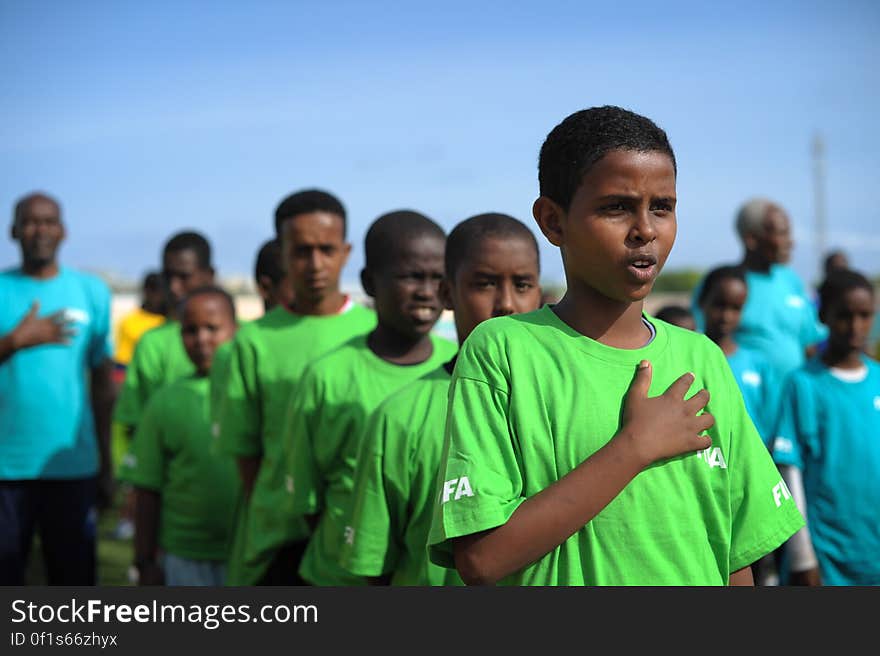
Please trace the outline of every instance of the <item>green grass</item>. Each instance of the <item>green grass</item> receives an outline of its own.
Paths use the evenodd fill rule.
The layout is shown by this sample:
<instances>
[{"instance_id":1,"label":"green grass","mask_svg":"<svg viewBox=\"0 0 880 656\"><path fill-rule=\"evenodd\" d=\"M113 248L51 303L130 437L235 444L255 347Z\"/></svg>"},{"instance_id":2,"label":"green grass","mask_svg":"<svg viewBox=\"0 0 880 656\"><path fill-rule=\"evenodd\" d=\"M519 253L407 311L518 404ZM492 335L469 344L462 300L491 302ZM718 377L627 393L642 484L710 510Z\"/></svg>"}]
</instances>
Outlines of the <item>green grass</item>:
<instances>
[{"instance_id":1,"label":"green grass","mask_svg":"<svg viewBox=\"0 0 880 656\"><path fill-rule=\"evenodd\" d=\"M119 510L123 501L121 492L117 497L113 507L103 512L99 518L97 530L97 571L98 585L107 586L130 586L127 571L133 560L133 543L131 539L119 540L112 536L119 518ZM36 534L28 562L25 580L25 585L47 585L39 536Z\"/></svg>"}]
</instances>

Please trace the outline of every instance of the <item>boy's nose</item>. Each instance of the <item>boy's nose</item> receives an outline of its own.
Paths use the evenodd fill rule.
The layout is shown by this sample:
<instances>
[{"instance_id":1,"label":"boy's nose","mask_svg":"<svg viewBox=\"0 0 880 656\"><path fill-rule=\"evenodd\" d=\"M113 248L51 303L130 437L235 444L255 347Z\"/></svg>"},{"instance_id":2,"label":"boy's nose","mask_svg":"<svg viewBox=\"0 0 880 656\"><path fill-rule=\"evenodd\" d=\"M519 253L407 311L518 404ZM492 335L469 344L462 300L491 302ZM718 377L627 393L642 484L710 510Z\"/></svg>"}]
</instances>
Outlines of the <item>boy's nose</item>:
<instances>
[{"instance_id":1,"label":"boy's nose","mask_svg":"<svg viewBox=\"0 0 880 656\"><path fill-rule=\"evenodd\" d=\"M513 314L515 310L513 299L513 292L509 285L500 285L496 294L494 314L496 316L505 316Z\"/></svg>"}]
</instances>

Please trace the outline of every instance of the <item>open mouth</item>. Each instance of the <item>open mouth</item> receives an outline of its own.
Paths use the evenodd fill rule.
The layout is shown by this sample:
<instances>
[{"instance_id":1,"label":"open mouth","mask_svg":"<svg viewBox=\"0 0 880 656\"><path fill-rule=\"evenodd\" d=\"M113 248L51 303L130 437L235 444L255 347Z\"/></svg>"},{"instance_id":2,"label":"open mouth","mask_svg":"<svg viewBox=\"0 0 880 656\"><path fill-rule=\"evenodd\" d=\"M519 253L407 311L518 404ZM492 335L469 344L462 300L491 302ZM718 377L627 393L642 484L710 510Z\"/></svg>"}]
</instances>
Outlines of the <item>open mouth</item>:
<instances>
[{"instance_id":1,"label":"open mouth","mask_svg":"<svg viewBox=\"0 0 880 656\"><path fill-rule=\"evenodd\" d=\"M412 309L411 315L416 321L423 322L433 321L437 315L437 310L435 307L425 306L420 306Z\"/></svg>"},{"instance_id":2,"label":"open mouth","mask_svg":"<svg viewBox=\"0 0 880 656\"><path fill-rule=\"evenodd\" d=\"M657 260L656 256L649 254L632 256L628 262L628 269L633 277L642 282L649 281L655 276L657 268Z\"/></svg>"}]
</instances>

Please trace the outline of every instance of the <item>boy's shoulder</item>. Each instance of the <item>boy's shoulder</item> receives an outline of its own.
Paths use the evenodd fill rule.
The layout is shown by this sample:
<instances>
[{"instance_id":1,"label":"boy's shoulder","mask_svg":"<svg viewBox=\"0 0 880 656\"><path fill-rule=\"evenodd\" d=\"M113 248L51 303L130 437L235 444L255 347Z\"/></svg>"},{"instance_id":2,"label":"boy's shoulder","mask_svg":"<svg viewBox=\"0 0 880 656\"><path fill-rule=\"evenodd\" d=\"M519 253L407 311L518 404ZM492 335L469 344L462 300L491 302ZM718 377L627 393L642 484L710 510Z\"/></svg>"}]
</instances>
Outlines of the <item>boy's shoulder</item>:
<instances>
[{"instance_id":1,"label":"boy's shoulder","mask_svg":"<svg viewBox=\"0 0 880 656\"><path fill-rule=\"evenodd\" d=\"M176 378L161 386L148 400L148 404L164 412L168 410L185 406L187 402L195 398L207 397L210 392L210 379L193 374Z\"/></svg>"},{"instance_id":2,"label":"boy's shoulder","mask_svg":"<svg viewBox=\"0 0 880 656\"><path fill-rule=\"evenodd\" d=\"M531 312L490 318L478 324L466 339L465 344L473 345L478 344L501 343L527 339L530 333L553 329L558 321L549 306L545 306Z\"/></svg>"},{"instance_id":3,"label":"boy's shoulder","mask_svg":"<svg viewBox=\"0 0 880 656\"><path fill-rule=\"evenodd\" d=\"M358 334L311 361L306 367L303 373L303 377L320 378L335 377L339 376L343 366L353 358L359 357L369 351L366 334Z\"/></svg>"},{"instance_id":4,"label":"boy's shoulder","mask_svg":"<svg viewBox=\"0 0 880 656\"><path fill-rule=\"evenodd\" d=\"M426 401L429 403L434 400L446 402L446 393L451 382L451 375L444 366L439 366L386 397L379 406L377 411L389 417L397 417L407 415L414 411L420 412Z\"/></svg>"}]
</instances>

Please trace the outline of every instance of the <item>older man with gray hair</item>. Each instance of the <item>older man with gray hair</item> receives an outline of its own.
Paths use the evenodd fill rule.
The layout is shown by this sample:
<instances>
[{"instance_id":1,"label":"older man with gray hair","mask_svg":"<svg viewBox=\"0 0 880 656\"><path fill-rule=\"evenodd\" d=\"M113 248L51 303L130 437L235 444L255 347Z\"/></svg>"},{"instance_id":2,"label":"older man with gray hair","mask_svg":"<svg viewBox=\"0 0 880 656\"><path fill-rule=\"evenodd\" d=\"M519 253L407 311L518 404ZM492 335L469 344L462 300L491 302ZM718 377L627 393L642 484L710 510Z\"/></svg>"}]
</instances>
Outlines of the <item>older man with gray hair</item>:
<instances>
[{"instance_id":1,"label":"older man with gray hair","mask_svg":"<svg viewBox=\"0 0 880 656\"><path fill-rule=\"evenodd\" d=\"M744 250L739 266L743 268L748 288L748 295L735 336L738 345L762 352L773 366L779 380L783 380L790 371L803 363L819 342L825 338L827 330L819 321L817 313L802 281L793 269L788 266L793 245L788 214L778 203L763 197L755 197L745 202L736 213L735 226ZM695 301L692 308L697 316L698 327L702 327L702 317ZM700 283L694 293L694 300L699 296Z\"/></svg>"}]
</instances>

